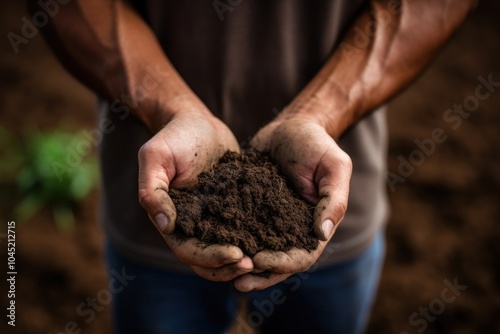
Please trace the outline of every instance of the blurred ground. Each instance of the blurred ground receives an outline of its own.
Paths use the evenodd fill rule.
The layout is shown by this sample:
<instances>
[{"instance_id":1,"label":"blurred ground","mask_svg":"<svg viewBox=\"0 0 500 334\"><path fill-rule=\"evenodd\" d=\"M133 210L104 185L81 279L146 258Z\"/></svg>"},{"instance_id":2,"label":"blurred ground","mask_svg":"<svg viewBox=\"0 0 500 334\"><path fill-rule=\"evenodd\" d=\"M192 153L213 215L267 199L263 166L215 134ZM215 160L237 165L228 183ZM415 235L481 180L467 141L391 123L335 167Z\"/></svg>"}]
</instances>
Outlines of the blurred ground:
<instances>
[{"instance_id":1,"label":"blurred ground","mask_svg":"<svg viewBox=\"0 0 500 334\"><path fill-rule=\"evenodd\" d=\"M447 138L402 182L394 185L394 191L389 190L393 211L387 230L388 245L386 262L379 292L370 325L369 333L462 333L500 333L500 230L497 226L500 215L500 162L499 157L500 91L496 91L459 125L442 120L446 110L474 95L479 76L486 78L491 74L494 81L500 81L500 11L494 1L481 4L424 75L409 89L391 103L389 112L390 140L389 172L397 173L401 158L409 160L417 146L414 141L430 138L433 129L442 128ZM109 333L109 305L94 311L95 319L78 313L77 308L89 298L95 298L107 284L102 259L102 234L98 226L96 213L98 192L94 191L82 204L77 214L77 228L72 233L63 234L54 227L50 211L44 210L25 223L17 226L17 319L15 329L6 325L5 318L0 324L0 333L63 333L68 322L74 321L83 333ZM52 129L61 125L78 132L82 128L94 129L94 97L64 72L47 49L41 36L36 36L14 53L7 38L3 38L0 47L0 125L19 135L25 127L34 125L41 129ZM23 7L15 2L1 1L0 30L4 37L9 31L20 32ZM12 186L3 183L0 192L0 213L2 221L7 222L14 199ZM466 286L452 302L451 294L441 294L447 286L446 280ZM1 239L0 263L6 263L5 241ZM7 299L2 278L1 308L5 310ZM437 315L422 313L428 308Z\"/></svg>"}]
</instances>

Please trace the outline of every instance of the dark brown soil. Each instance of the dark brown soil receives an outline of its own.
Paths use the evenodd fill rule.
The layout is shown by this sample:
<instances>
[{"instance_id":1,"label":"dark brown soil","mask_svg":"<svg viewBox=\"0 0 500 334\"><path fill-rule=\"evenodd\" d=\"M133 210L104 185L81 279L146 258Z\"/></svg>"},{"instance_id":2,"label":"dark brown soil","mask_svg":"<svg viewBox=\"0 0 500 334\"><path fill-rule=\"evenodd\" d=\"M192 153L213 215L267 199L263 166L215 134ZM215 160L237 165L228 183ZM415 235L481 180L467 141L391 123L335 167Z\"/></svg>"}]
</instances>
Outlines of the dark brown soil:
<instances>
[{"instance_id":1,"label":"dark brown soil","mask_svg":"<svg viewBox=\"0 0 500 334\"><path fill-rule=\"evenodd\" d=\"M312 207L300 198L288 185L284 177L280 175L276 166L272 164L266 155L254 150L250 150L242 154L228 151L213 169L200 175L198 185L194 188L187 190L171 190L170 195L177 209L176 233L183 237L194 237L209 244L228 243L240 247L243 252L251 256L262 250L287 251L294 247L301 248L311 251L317 248L318 241L313 232Z\"/></svg>"}]
</instances>

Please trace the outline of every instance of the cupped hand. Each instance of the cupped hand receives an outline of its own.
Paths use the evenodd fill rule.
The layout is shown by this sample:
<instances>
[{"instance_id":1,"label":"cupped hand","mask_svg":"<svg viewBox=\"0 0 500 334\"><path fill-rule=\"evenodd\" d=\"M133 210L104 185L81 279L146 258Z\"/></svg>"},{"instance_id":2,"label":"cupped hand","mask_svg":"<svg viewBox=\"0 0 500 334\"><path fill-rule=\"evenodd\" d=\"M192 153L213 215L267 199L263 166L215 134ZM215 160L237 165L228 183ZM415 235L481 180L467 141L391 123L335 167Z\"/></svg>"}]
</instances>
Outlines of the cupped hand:
<instances>
[{"instance_id":1,"label":"cupped hand","mask_svg":"<svg viewBox=\"0 0 500 334\"><path fill-rule=\"evenodd\" d=\"M244 255L240 248L232 245L208 245L194 238L181 240L172 234L175 228L176 212L174 205L168 193L170 187L179 188L185 188L196 184L198 175L213 166L226 151L239 151L239 146L234 136L227 126L207 111L190 111L176 114L164 127L142 146L138 154L139 168L139 200L153 222L174 254L191 266L198 275L209 280L218 281L228 281L253 270L253 264L250 258Z\"/></svg>"},{"instance_id":2,"label":"cupped hand","mask_svg":"<svg viewBox=\"0 0 500 334\"><path fill-rule=\"evenodd\" d=\"M252 258L255 269L253 273L244 274L235 279L234 284L237 289L244 292L263 289L278 283L295 273L306 271L315 263L325 248L345 214L347 207L350 179L352 171L352 164L349 157L328 134L323 127L307 117L294 117L275 120L259 131L250 144L259 150L269 153L281 170L292 182L297 192L307 201L315 204L314 219L314 230L319 240L318 248L311 252L295 248L287 252L261 251ZM270 275L263 276L254 274L263 271L269 271Z\"/></svg>"}]
</instances>

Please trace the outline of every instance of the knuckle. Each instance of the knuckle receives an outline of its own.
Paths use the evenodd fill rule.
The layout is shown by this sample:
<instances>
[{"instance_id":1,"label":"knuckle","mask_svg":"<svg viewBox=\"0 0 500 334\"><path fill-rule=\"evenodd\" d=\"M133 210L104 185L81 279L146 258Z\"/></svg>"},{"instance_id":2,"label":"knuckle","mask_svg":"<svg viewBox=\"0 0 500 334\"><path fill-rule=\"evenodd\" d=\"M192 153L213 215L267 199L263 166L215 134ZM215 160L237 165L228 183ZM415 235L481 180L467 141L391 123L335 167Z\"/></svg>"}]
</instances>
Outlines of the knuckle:
<instances>
[{"instance_id":1,"label":"knuckle","mask_svg":"<svg viewBox=\"0 0 500 334\"><path fill-rule=\"evenodd\" d=\"M345 213L347 210L347 201L341 201L337 203L336 210L335 209L336 214L335 217L336 221L333 222L336 224L344 217Z\"/></svg>"},{"instance_id":2,"label":"knuckle","mask_svg":"<svg viewBox=\"0 0 500 334\"><path fill-rule=\"evenodd\" d=\"M146 209L151 205L152 201L152 195L148 189L139 189L138 194L138 199L140 204Z\"/></svg>"},{"instance_id":3,"label":"knuckle","mask_svg":"<svg viewBox=\"0 0 500 334\"><path fill-rule=\"evenodd\" d=\"M138 155L139 159L143 157L147 156L153 152L154 150L154 145L150 142L152 141L149 141L147 142L141 146L138 152Z\"/></svg>"},{"instance_id":4,"label":"knuckle","mask_svg":"<svg viewBox=\"0 0 500 334\"><path fill-rule=\"evenodd\" d=\"M347 169L352 170L352 160L348 154L344 152L341 152L343 153L339 155L339 159L343 167L344 166L345 168L349 168Z\"/></svg>"}]
</instances>

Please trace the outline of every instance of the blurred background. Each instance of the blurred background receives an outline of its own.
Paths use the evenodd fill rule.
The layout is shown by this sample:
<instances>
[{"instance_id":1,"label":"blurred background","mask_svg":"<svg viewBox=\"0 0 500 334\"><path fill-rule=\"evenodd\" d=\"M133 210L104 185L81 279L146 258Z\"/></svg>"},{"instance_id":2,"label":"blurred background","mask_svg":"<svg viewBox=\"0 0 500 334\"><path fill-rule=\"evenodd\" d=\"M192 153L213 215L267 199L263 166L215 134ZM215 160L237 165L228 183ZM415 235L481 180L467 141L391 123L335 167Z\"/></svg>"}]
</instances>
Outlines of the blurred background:
<instances>
[{"instance_id":1,"label":"blurred background","mask_svg":"<svg viewBox=\"0 0 500 334\"><path fill-rule=\"evenodd\" d=\"M500 3L493 0L482 2L425 73L408 89L389 104L390 150L388 165L388 190L393 210L387 229L388 250L382 279L368 333L500 333L500 203L500 88L491 87L491 95L484 100L474 99L475 91L482 78L500 82ZM76 328L82 329L82 333L110 333L108 304L82 316L82 310L89 312L88 298L95 298L108 286L102 259L102 233L97 222L97 206L99 187L94 145L89 134L96 126L95 100L93 95L68 75L57 62L38 33L20 43L16 54L9 40L9 32L21 33L22 18L25 14L22 2L1 0L0 16L0 95L0 261L4 269L7 263L7 221L16 220L16 327L7 326L4 314L0 326L0 333L70 333ZM447 110L465 102L473 110L468 117L446 121ZM446 139L427 152L416 144L415 140L428 143L435 129L442 129ZM1 309L5 311L8 302L6 280L2 278L0 299ZM408 161L412 168L403 169L402 161ZM461 286L455 290L448 288L455 284Z\"/></svg>"}]
</instances>

